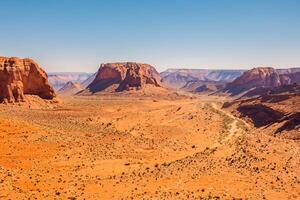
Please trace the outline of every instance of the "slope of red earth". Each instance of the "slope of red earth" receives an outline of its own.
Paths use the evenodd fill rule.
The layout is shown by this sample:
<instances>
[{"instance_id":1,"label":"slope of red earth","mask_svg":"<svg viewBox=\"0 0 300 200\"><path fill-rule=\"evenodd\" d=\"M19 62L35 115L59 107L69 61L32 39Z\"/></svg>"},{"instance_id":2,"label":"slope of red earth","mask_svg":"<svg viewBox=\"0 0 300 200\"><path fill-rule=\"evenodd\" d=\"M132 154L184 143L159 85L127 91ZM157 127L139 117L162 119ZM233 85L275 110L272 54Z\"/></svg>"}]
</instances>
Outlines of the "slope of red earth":
<instances>
[{"instance_id":1,"label":"slope of red earth","mask_svg":"<svg viewBox=\"0 0 300 200\"><path fill-rule=\"evenodd\" d=\"M300 193L299 167L300 163L299 144L296 140L287 140L263 134L219 107L224 100L215 97L201 96L195 98L165 99L155 98L103 96L64 96L61 104L54 108L32 109L23 107L0 105L0 198L7 199L144 199L281 199L299 199Z\"/></svg>"}]
</instances>

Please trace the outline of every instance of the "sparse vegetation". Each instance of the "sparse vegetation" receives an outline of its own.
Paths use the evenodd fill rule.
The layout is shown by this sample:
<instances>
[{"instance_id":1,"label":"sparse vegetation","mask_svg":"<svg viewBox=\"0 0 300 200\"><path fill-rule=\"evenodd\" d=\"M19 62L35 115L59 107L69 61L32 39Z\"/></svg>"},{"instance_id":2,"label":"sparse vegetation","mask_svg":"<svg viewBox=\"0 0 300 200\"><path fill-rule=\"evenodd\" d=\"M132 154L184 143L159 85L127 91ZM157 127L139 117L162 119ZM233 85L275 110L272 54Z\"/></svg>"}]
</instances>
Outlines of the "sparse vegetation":
<instances>
[{"instance_id":1,"label":"sparse vegetation","mask_svg":"<svg viewBox=\"0 0 300 200\"><path fill-rule=\"evenodd\" d=\"M297 164L299 158L292 153L297 144L290 144L280 140L275 142L252 130L243 122L229 115L218 107L214 107L211 103L201 102L197 99L180 100L158 100L154 102L146 99L134 100L130 99L114 100L102 98L95 101L88 98L65 98L58 108L54 108L29 110L25 108L13 106L1 106L0 121L0 142L2 147L0 151L0 187L1 197L10 198L11 194L24 199L28 193L39 199L51 199L55 198L70 199L94 198L115 199L164 199L168 198L189 199L234 199L243 198L261 199L260 190L272 191L275 184L279 185L276 189L286 196L297 196L296 185L300 183L297 177L299 173ZM236 184L243 189L244 194L236 190ZM288 161L285 157L292 157Z\"/></svg>"}]
</instances>

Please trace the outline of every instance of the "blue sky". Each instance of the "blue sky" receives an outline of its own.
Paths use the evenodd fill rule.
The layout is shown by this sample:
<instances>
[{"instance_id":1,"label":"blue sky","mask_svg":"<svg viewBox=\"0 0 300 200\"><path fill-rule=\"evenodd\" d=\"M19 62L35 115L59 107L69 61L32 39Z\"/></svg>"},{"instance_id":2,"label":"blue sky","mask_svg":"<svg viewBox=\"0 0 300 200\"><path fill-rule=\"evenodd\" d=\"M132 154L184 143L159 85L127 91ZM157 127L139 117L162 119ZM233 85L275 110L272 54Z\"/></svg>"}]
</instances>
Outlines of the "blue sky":
<instances>
[{"instance_id":1,"label":"blue sky","mask_svg":"<svg viewBox=\"0 0 300 200\"><path fill-rule=\"evenodd\" d=\"M207 68L226 69L249 68L257 66L271 66L284 68L300 66L300 1L296 0L96 0L0 0L1 11L0 16L1 29L0 34L0 55L5 56L32 57L47 71L96 71L100 63L122 61L134 61L152 64L157 67L159 71L169 68Z\"/></svg>"}]
</instances>

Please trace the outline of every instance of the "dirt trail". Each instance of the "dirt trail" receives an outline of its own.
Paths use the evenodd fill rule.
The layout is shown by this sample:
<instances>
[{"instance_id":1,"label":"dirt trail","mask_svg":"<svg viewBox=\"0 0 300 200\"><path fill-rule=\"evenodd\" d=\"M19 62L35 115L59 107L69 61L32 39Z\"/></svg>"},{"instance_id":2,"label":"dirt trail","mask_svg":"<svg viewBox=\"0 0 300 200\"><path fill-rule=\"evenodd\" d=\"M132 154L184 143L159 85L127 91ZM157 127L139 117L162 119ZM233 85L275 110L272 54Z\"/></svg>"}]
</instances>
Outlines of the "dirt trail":
<instances>
[{"instance_id":1,"label":"dirt trail","mask_svg":"<svg viewBox=\"0 0 300 200\"><path fill-rule=\"evenodd\" d=\"M245 129L244 129L240 126L238 126L239 123L243 125L248 128L251 126L244 121L227 112L222 109L215 103L210 103L209 106L213 109L220 113L226 118L226 117L231 120L228 120L224 119L226 124L225 126L230 128L226 130L229 132L228 133L225 137L221 138L223 139L212 146L213 147L218 147L223 144L246 133ZM226 122L227 120L228 122L228 123Z\"/></svg>"},{"instance_id":2,"label":"dirt trail","mask_svg":"<svg viewBox=\"0 0 300 200\"><path fill-rule=\"evenodd\" d=\"M240 122L247 126L249 128L252 126L248 124L248 123L241 119L236 117L230 113L229 113L225 111L219 107L218 107L216 103L211 103L211 106L215 109L216 109L221 112L225 115L233 119L234 119L235 122Z\"/></svg>"}]
</instances>

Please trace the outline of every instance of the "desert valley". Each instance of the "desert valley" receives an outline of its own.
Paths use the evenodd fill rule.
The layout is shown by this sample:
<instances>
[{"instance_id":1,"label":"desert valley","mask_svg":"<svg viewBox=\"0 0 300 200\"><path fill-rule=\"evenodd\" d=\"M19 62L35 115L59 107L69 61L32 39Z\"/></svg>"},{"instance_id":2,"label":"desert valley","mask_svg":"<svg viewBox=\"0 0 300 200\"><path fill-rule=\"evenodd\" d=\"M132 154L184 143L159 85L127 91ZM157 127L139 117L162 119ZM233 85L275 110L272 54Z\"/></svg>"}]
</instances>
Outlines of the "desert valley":
<instances>
[{"instance_id":1,"label":"desert valley","mask_svg":"<svg viewBox=\"0 0 300 200\"><path fill-rule=\"evenodd\" d=\"M189 199L300 199L300 193L300 144L300 68L276 69L269 67L259 67L247 70L170 69L159 73L153 65L131 62L101 64L96 73L46 73L34 60L0 56L0 199Z\"/></svg>"}]
</instances>

